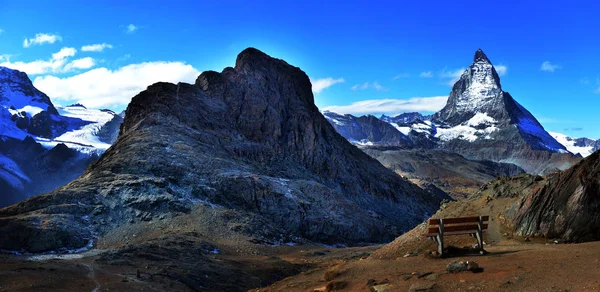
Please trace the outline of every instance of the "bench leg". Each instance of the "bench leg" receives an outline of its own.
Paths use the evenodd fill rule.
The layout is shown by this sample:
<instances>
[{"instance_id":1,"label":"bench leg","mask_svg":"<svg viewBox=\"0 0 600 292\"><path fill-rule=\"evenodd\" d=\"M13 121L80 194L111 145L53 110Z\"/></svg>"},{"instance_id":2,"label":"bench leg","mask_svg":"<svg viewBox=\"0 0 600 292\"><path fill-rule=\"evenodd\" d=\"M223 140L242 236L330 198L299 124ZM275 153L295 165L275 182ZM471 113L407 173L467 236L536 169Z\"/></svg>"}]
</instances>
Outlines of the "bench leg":
<instances>
[{"instance_id":1,"label":"bench leg","mask_svg":"<svg viewBox=\"0 0 600 292\"><path fill-rule=\"evenodd\" d=\"M444 247L443 236L439 234L436 236L436 240L438 244L438 252L441 258L442 257L444 256L443 250L444 252Z\"/></svg>"},{"instance_id":2,"label":"bench leg","mask_svg":"<svg viewBox=\"0 0 600 292\"><path fill-rule=\"evenodd\" d=\"M483 220L481 216L480 215L478 222L478 231L476 232L476 236L477 238L480 251L480 255L481 253L483 255L485 252L483 245Z\"/></svg>"}]
</instances>

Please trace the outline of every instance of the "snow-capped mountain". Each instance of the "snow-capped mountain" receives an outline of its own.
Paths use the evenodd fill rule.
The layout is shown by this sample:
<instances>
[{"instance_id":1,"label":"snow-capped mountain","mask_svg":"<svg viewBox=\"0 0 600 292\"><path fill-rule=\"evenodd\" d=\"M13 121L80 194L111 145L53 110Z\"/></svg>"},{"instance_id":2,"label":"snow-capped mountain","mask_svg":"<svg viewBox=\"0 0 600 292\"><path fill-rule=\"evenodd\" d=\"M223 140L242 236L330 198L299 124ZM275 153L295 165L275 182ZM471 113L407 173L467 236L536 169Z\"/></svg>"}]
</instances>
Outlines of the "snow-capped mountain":
<instances>
[{"instance_id":1,"label":"snow-capped mountain","mask_svg":"<svg viewBox=\"0 0 600 292\"><path fill-rule=\"evenodd\" d=\"M554 132L550 132L548 133L560 143L567 148L567 150L574 154L578 154L584 157L588 156L599 149L600 149L600 140L595 140L587 138L573 138L563 134Z\"/></svg>"},{"instance_id":2,"label":"snow-capped mountain","mask_svg":"<svg viewBox=\"0 0 600 292\"><path fill-rule=\"evenodd\" d=\"M55 107L47 95L35 88L26 74L16 70L0 67L0 207L39 193L49 191L78 177L89 164L94 161L110 146L118 132L118 127L123 117L109 110L88 109L79 104L65 107Z\"/></svg>"},{"instance_id":3,"label":"snow-capped mountain","mask_svg":"<svg viewBox=\"0 0 600 292\"><path fill-rule=\"evenodd\" d=\"M397 131L392 124L383 121L372 115L357 117L350 115L340 115L326 110L323 115L336 130L339 133L349 141L358 146L366 146L389 147L406 149L414 146L408 136L404 133Z\"/></svg>"},{"instance_id":4,"label":"snow-capped mountain","mask_svg":"<svg viewBox=\"0 0 600 292\"><path fill-rule=\"evenodd\" d=\"M414 147L422 149L441 149L461 154L468 159L483 160L516 164L531 173L542 173L559 169L566 169L578 159L544 129L534 116L514 99L510 94L502 89L500 78L491 62L480 48L475 54L473 62L463 73L460 78L454 85L445 107L432 116L424 116L418 113L406 113L395 117L381 116L380 120L389 123L399 132L409 137ZM363 147L377 146L377 141L367 140L360 141ZM345 115L345 120L357 120L361 118ZM348 137L344 128L343 136ZM333 113L325 114L331 117Z\"/></svg>"}]
</instances>

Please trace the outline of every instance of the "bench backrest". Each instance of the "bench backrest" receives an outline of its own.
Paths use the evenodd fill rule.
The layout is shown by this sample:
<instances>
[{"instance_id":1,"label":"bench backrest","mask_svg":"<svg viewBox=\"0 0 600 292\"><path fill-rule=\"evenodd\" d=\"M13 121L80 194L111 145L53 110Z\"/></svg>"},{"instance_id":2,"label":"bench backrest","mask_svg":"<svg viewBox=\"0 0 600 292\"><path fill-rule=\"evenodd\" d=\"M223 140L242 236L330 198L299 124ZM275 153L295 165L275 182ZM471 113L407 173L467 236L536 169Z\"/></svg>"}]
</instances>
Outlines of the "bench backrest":
<instances>
[{"instance_id":1,"label":"bench backrest","mask_svg":"<svg viewBox=\"0 0 600 292\"><path fill-rule=\"evenodd\" d=\"M449 218L443 218L443 221L436 218L432 218L428 220L428 233L439 233L439 228L440 222L443 222L444 229L444 233L465 233L470 231L475 232L478 230L479 226L478 224L481 222L482 231L487 230L488 226L489 216L475 216L473 217Z\"/></svg>"}]
</instances>

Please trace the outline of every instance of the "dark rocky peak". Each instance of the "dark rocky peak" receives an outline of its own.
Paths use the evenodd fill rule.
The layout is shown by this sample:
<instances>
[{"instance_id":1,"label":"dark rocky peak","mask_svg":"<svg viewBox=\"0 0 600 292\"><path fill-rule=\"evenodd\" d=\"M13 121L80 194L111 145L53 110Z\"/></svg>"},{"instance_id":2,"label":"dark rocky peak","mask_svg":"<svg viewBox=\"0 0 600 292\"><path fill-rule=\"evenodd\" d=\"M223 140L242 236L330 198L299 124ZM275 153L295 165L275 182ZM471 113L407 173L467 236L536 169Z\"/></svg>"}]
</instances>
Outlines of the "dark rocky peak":
<instances>
[{"instance_id":1,"label":"dark rocky peak","mask_svg":"<svg viewBox=\"0 0 600 292\"><path fill-rule=\"evenodd\" d=\"M491 62L483 51L482 49L478 49L475 54L474 57L474 63L481 62L483 62L491 64Z\"/></svg>"},{"instance_id":2,"label":"dark rocky peak","mask_svg":"<svg viewBox=\"0 0 600 292\"><path fill-rule=\"evenodd\" d=\"M483 51L479 50L475 54L474 61L464 72L458 81L454 84L446 105L441 111L435 114L434 118L446 124L454 126L467 121L477 113L483 113L497 120L501 119L508 123L506 113L504 109L504 97L499 77L495 69Z\"/></svg>"},{"instance_id":3,"label":"dark rocky peak","mask_svg":"<svg viewBox=\"0 0 600 292\"><path fill-rule=\"evenodd\" d=\"M74 103L76 104L72 104L66 107L78 107L82 108L87 109L85 106L80 103Z\"/></svg>"}]
</instances>

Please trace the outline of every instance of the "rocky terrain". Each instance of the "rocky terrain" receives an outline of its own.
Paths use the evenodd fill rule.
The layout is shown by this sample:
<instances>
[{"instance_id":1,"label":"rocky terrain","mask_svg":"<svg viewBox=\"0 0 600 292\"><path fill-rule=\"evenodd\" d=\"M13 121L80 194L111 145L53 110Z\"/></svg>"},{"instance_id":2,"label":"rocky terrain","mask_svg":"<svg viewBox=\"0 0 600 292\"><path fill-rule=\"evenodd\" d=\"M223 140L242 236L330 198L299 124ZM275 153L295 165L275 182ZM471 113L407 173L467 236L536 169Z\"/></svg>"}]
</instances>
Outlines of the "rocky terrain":
<instances>
[{"instance_id":1,"label":"rocky terrain","mask_svg":"<svg viewBox=\"0 0 600 292\"><path fill-rule=\"evenodd\" d=\"M385 166L402 176L405 177L424 188L431 184L440 189L455 199L462 199L470 196L486 183L500 177L517 175L525 171L513 164L476 160L469 160L458 154L442 150L415 149L411 150L382 150L370 148L363 148L363 151L376 159Z\"/></svg>"},{"instance_id":2,"label":"rocky terrain","mask_svg":"<svg viewBox=\"0 0 600 292\"><path fill-rule=\"evenodd\" d=\"M187 265L188 253L196 253L197 245L206 242L208 251L224 250L233 254L258 254L261 246L293 245L312 242L352 245L390 240L434 213L441 199L400 177L348 142L335 131L314 105L310 81L305 73L281 60L272 58L250 47L239 54L234 68L226 68L220 73L209 71L202 73L194 84L156 83L133 98L126 111L117 141L76 180L50 193L32 198L0 210L0 233L8 235L0 238L0 249L27 252L82 250L92 247L109 249L115 256L103 255L104 261L128 257L135 266L143 260L168 257L177 265ZM212 285L204 280L204 271L192 267L170 270L176 281L198 289ZM181 240L172 238L185 236L191 244L183 246ZM252 288L250 284L241 284L235 289ZM180 250L178 259L170 251L175 248ZM228 280L245 279L242 273Z\"/></svg>"}]
</instances>

